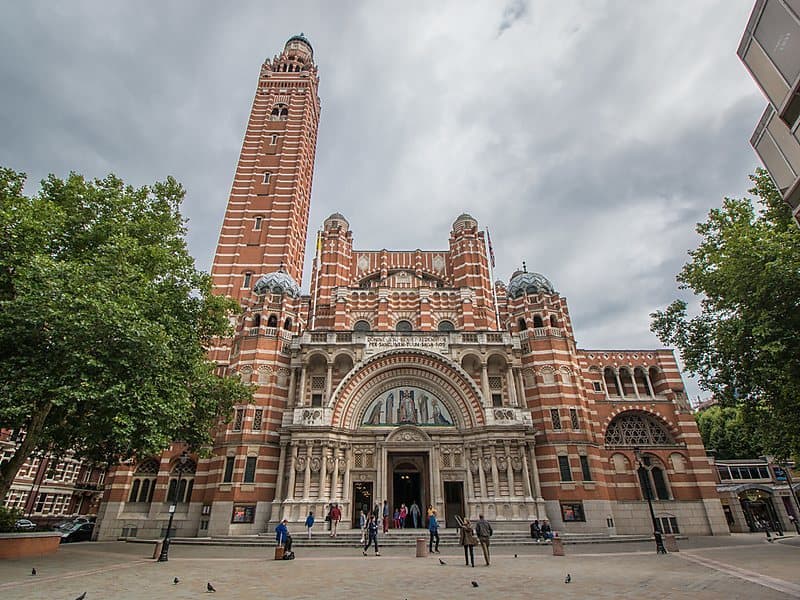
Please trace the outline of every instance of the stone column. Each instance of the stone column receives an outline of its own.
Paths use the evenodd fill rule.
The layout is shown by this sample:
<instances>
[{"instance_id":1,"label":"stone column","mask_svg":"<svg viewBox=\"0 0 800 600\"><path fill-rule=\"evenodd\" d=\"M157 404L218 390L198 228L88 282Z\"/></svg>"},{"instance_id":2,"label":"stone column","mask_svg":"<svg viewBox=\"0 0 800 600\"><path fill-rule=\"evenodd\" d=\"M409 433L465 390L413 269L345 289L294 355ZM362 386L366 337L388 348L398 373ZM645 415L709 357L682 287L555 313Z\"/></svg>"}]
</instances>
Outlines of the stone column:
<instances>
[{"instance_id":1,"label":"stone column","mask_svg":"<svg viewBox=\"0 0 800 600\"><path fill-rule=\"evenodd\" d=\"M620 397L625 398L624 388L622 385L618 370L615 370L614 373L617 386Z\"/></svg>"},{"instance_id":2,"label":"stone column","mask_svg":"<svg viewBox=\"0 0 800 600\"><path fill-rule=\"evenodd\" d=\"M289 387L288 392L287 403L289 408L293 408L296 404L296 368L291 368L290 370Z\"/></svg>"},{"instance_id":3,"label":"stone column","mask_svg":"<svg viewBox=\"0 0 800 600\"><path fill-rule=\"evenodd\" d=\"M309 500L309 495L311 476L311 462L313 455L313 447L310 440L306 442L306 460L304 476L304 481L303 500Z\"/></svg>"},{"instance_id":4,"label":"stone column","mask_svg":"<svg viewBox=\"0 0 800 600\"><path fill-rule=\"evenodd\" d=\"M332 376L333 364L329 363L327 367L326 388L325 403L329 402L331 398L332 390Z\"/></svg>"},{"instance_id":5,"label":"stone column","mask_svg":"<svg viewBox=\"0 0 800 600\"><path fill-rule=\"evenodd\" d=\"M484 407L490 407L492 406L490 389L489 388L487 367L486 363L481 363L481 387L482 393L484 397Z\"/></svg>"},{"instance_id":6,"label":"stone column","mask_svg":"<svg viewBox=\"0 0 800 600\"><path fill-rule=\"evenodd\" d=\"M442 514L442 505L440 466L440 454L438 445L434 445L431 449L430 454L430 468L432 476L432 484L431 495L433 499L433 504L439 514Z\"/></svg>"},{"instance_id":7,"label":"stone column","mask_svg":"<svg viewBox=\"0 0 800 600\"><path fill-rule=\"evenodd\" d=\"M288 467L289 471L289 480L286 492L287 500L294 500L296 475L296 471L295 467L299 448L295 444L291 448Z\"/></svg>"},{"instance_id":8,"label":"stone column","mask_svg":"<svg viewBox=\"0 0 800 600\"><path fill-rule=\"evenodd\" d=\"M327 443L323 442L321 446L321 459L319 481L319 490L318 494L319 500L325 503L328 503L328 498L325 493L325 491L327 480Z\"/></svg>"},{"instance_id":9,"label":"stone column","mask_svg":"<svg viewBox=\"0 0 800 600\"><path fill-rule=\"evenodd\" d=\"M610 397L605 377L605 371L604 371L602 372L601 373L601 377L602 387L605 394L605 399L609 401Z\"/></svg>"},{"instance_id":10,"label":"stone column","mask_svg":"<svg viewBox=\"0 0 800 600\"><path fill-rule=\"evenodd\" d=\"M640 395L638 390L638 386L636 382L635 375L635 371L628 371L629 376L631 380L636 398L640 400Z\"/></svg>"},{"instance_id":11,"label":"stone column","mask_svg":"<svg viewBox=\"0 0 800 600\"><path fill-rule=\"evenodd\" d=\"M483 449L479 446L477 450L478 456L478 461L479 469L478 469L480 485L480 495L482 500L485 500L488 496L488 491L485 476L483 460Z\"/></svg>"},{"instance_id":12,"label":"stone column","mask_svg":"<svg viewBox=\"0 0 800 600\"><path fill-rule=\"evenodd\" d=\"M344 453L345 469L342 495L342 499L347 503L350 522L352 522L353 510L353 501L351 487L351 473L352 449L349 445L344 447Z\"/></svg>"},{"instance_id":13,"label":"stone column","mask_svg":"<svg viewBox=\"0 0 800 600\"><path fill-rule=\"evenodd\" d=\"M537 501L542 500L541 487L539 478L538 467L535 454L535 446L531 443L529 446L530 464L533 477L532 480L534 495Z\"/></svg>"},{"instance_id":14,"label":"stone column","mask_svg":"<svg viewBox=\"0 0 800 600\"><path fill-rule=\"evenodd\" d=\"M280 451L275 489L274 501L279 503L282 499L284 474L287 460L286 449L287 443L283 441L280 445Z\"/></svg>"},{"instance_id":15,"label":"stone column","mask_svg":"<svg viewBox=\"0 0 800 600\"><path fill-rule=\"evenodd\" d=\"M528 467L528 458L526 455L525 448L524 444L517 448L521 459L524 481L524 489L526 496L526 498L531 499L533 498L532 487L531 485L530 474Z\"/></svg>"},{"instance_id":16,"label":"stone column","mask_svg":"<svg viewBox=\"0 0 800 600\"><path fill-rule=\"evenodd\" d=\"M499 473L497 463L496 450L496 446L493 442L490 448L491 448L491 468L492 474L494 495L498 497L500 496L499 479Z\"/></svg>"},{"instance_id":17,"label":"stone column","mask_svg":"<svg viewBox=\"0 0 800 600\"><path fill-rule=\"evenodd\" d=\"M331 500L338 503L338 489L339 467L339 451L336 445L334 445L332 451L333 456L334 460L334 466L330 496Z\"/></svg>"},{"instance_id":18,"label":"stone column","mask_svg":"<svg viewBox=\"0 0 800 600\"><path fill-rule=\"evenodd\" d=\"M466 484L467 501L473 501L475 498L473 482L473 475L471 471L472 448L468 447L465 450L465 462ZM469 510L467 510L467 516L471 514Z\"/></svg>"},{"instance_id":19,"label":"stone column","mask_svg":"<svg viewBox=\"0 0 800 600\"><path fill-rule=\"evenodd\" d=\"M504 451L506 459L507 469L507 475L509 490L509 497L515 496L514 476L510 451L509 444L507 441L504 445Z\"/></svg>"},{"instance_id":20,"label":"stone column","mask_svg":"<svg viewBox=\"0 0 800 600\"><path fill-rule=\"evenodd\" d=\"M649 370L645 370L644 373L645 379L650 397L653 398L655 397L654 389L649 375Z\"/></svg>"},{"instance_id":21,"label":"stone column","mask_svg":"<svg viewBox=\"0 0 800 600\"><path fill-rule=\"evenodd\" d=\"M511 406L518 406L517 396L515 386L514 378L512 372L512 368L508 367L506 370L506 380L509 396L509 401Z\"/></svg>"},{"instance_id":22,"label":"stone column","mask_svg":"<svg viewBox=\"0 0 800 600\"><path fill-rule=\"evenodd\" d=\"M305 400L306 378L307 380L306 373L307 369L302 367L301 372L300 383L298 393L299 391L296 406L305 406Z\"/></svg>"}]
</instances>

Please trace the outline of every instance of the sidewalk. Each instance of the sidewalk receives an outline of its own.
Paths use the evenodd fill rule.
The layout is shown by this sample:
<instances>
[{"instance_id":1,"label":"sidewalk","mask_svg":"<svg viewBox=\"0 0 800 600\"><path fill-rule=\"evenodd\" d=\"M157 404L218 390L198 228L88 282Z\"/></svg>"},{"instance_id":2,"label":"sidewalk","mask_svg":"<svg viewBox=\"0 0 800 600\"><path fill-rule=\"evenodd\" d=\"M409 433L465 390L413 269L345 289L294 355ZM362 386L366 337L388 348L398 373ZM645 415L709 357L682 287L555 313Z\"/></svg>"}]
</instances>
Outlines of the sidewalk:
<instances>
[{"instance_id":1,"label":"sidewalk","mask_svg":"<svg viewBox=\"0 0 800 600\"><path fill-rule=\"evenodd\" d=\"M153 549L148 545L116 542L70 544L62 547L57 555L34 561L0 561L0 597L6 600L37 598L73 600L86 590L86 599L195 598L204 595L208 580L217 588L219 598L296 598L349 599L367 596L372 600L443 598L509 599L527 597L570 598L716 598L727 597L768 598L800 598L800 546L791 539L770 545L760 537L732 536L686 540L679 553L658 557L651 544L603 544L567 547L567 557L554 557L549 546L497 547L490 567L485 567L479 548L476 552L476 568L465 567L461 547L442 547L442 554L423 559L415 559L411 548L386 548L380 557L363 557L357 548L303 549L295 561L273 561L271 548L245 548L172 546L168 563L157 563L149 558ZM568 572L573 582L563 583ZM34 565L39 575L29 575ZM173 585L176 575L182 582Z\"/></svg>"}]
</instances>

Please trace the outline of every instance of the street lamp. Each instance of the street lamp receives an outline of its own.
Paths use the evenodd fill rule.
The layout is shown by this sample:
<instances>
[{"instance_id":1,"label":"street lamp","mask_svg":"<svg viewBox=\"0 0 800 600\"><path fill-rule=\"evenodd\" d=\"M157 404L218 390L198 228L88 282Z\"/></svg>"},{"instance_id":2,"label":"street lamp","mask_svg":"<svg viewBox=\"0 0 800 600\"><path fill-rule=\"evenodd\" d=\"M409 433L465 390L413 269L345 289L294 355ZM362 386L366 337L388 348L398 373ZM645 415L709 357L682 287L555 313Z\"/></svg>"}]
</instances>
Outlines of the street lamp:
<instances>
[{"instance_id":1,"label":"street lamp","mask_svg":"<svg viewBox=\"0 0 800 600\"><path fill-rule=\"evenodd\" d=\"M180 465L178 469L178 477L175 489L174 503L169 506L169 518L167 530L157 562L164 562L168 561L168 557L170 542L170 536L174 517L180 497L180 486L183 470L190 456L184 450L179 457Z\"/></svg>"},{"instance_id":2,"label":"street lamp","mask_svg":"<svg viewBox=\"0 0 800 600\"><path fill-rule=\"evenodd\" d=\"M643 462L642 454L640 448L634 446L633 451L638 464L637 475L639 479L640 487L642 487L648 504L653 530L657 554L666 554L667 552L664 546L662 536L658 529L655 515L652 503L651 485L647 475L647 470Z\"/></svg>"}]
</instances>

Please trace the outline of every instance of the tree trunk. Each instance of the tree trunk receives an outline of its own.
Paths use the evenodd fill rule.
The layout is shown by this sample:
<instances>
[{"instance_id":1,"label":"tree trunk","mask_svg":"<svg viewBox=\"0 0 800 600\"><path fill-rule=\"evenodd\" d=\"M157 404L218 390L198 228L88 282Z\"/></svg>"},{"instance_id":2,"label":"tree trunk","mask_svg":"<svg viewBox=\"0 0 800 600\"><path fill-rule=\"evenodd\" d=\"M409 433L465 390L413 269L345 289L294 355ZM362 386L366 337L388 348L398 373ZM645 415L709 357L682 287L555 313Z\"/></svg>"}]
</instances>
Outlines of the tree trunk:
<instances>
[{"instance_id":1,"label":"tree trunk","mask_svg":"<svg viewBox=\"0 0 800 600\"><path fill-rule=\"evenodd\" d=\"M31 453L36 447L38 440L43 429L47 418L53 405L48 401L37 411L33 415L22 442L11 459L0 467L0 503L4 500L19 470Z\"/></svg>"}]
</instances>

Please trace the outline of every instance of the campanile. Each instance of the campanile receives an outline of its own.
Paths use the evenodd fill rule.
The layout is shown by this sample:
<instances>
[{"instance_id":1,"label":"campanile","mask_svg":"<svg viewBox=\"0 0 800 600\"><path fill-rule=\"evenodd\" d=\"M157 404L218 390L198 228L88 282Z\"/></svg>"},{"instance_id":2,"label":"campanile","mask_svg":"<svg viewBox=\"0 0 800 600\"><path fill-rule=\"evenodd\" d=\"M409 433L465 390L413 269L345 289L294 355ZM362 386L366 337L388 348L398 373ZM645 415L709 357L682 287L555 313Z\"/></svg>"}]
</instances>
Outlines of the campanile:
<instances>
[{"instance_id":1,"label":"campanile","mask_svg":"<svg viewBox=\"0 0 800 600\"><path fill-rule=\"evenodd\" d=\"M214 292L240 300L247 297L258 279L263 275L283 270L300 286L302 277L320 106L318 94L318 74L310 42L301 34L288 40L281 54L265 61L262 65L211 272Z\"/></svg>"}]
</instances>

